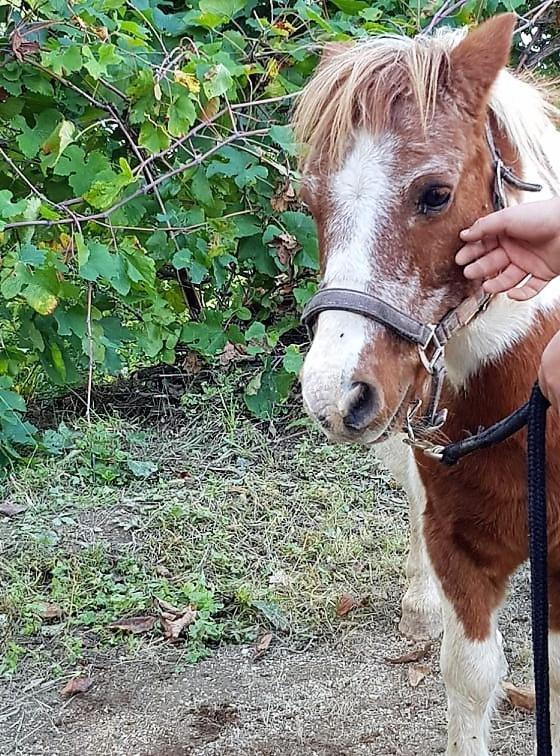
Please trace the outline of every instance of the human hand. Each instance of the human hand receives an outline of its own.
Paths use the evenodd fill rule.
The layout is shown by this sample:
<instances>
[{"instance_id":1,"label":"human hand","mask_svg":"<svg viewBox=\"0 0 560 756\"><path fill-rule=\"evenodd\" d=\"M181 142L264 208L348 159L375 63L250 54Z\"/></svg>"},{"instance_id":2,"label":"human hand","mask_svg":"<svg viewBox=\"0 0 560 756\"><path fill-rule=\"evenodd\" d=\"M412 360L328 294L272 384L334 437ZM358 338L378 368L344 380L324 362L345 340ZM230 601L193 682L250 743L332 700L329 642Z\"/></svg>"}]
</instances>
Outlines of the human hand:
<instances>
[{"instance_id":1,"label":"human hand","mask_svg":"<svg viewBox=\"0 0 560 756\"><path fill-rule=\"evenodd\" d=\"M481 218L461 233L461 239L467 243L456 255L456 262L460 265L465 265L464 274L469 279L482 279L484 291L493 294L507 291L510 298L523 301L534 296L553 278L560 274L560 197L549 200L513 206ZM517 286L530 275L530 279L522 286Z\"/></svg>"}]
</instances>

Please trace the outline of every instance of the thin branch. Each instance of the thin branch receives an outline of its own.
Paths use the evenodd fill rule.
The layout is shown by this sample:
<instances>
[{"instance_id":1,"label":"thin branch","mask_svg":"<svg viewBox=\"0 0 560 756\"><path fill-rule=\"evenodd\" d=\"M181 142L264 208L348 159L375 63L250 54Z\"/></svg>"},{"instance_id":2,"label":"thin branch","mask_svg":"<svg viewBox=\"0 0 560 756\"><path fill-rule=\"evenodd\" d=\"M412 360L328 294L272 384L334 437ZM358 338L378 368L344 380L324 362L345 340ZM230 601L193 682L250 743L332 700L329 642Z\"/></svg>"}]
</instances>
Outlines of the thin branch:
<instances>
[{"instance_id":1,"label":"thin branch","mask_svg":"<svg viewBox=\"0 0 560 756\"><path fill-rule=\"evenodd\" d=\"M91 421L92 386L93 384L93 372L94 368L93 349L92 320L92 284L89 282L87 290L87 312L86 317L88 348L88 378L87 389L86 412L86 419L89 425Z\"/></svg>"},{"instance_id":2,"label":"thin branch","mask_svg":"<svg viewBox=\"0 0 560 756\"><path fill-rule=\"evenodd\" d=\"M35 195L43 202L55 208L59 212L66 210L66 211L71 213L68 209L62 206L62 205L51 200L38 189L25 175L19 168L2 147L0 147L0 156L5 160L15 173L25 184L31 191ZM76 221L76 216L72 214L72 218Z\"/></svg>"},{"instance_id":3,"label":"thin branch","mask_svg":"<svg viewBox=\"0 0 560 756\"><path fill-rule=\"evenodd\" d=\"M450 5L450 0L445 0L441 8L437 11L428 25L422 32L422 34L427 35L431 34L436 27L445 19L449 17L462 8L469 0L458 0L454 3Z\"/></svg>"},{"instance_id":4,"label":"thin branch","mask_svg":"<svg viewBox=\"0 0 560 756\"><path fill-rule=\"evenodd\" d=\"M516 29L516 33L520 33L531 27L535 26L538 19L552 6L558 1L556 0L545 0L542 3L534 8L528 13L520 17L527 22L522 26Z\"/></svg>"},{"instance_id":5,"label":"thin branch","mask_svg":"<svg viewBox=\"0 0 560 756\"><path fill-rule=\"evenodd\" d=\"M526 68L534 68L548 58L560 51L560 36L553 38L539 50L529 55L526 62Z\"/></svg>"},{"instance_id":6,"label":"thin branch","mask_svg":"<svg viewBox=\"0 0 560 756\"><path fill-rule=\"evenodd\" d=\"M180 165L141 187L130 195L119 201L106 210L95 214L61 218L56 220L38 220L13 222L4 226L4 230L33 226L50 227L60 225L66 225L74 223L84 223L106 219L117 210L137 198L145 195L164 182L190 169L199 165L206 159L216 153L225 146L238 140L266 134L269 130L265 128L246 132L236 132L186 164Z\"/></svg>"}]
</instances>

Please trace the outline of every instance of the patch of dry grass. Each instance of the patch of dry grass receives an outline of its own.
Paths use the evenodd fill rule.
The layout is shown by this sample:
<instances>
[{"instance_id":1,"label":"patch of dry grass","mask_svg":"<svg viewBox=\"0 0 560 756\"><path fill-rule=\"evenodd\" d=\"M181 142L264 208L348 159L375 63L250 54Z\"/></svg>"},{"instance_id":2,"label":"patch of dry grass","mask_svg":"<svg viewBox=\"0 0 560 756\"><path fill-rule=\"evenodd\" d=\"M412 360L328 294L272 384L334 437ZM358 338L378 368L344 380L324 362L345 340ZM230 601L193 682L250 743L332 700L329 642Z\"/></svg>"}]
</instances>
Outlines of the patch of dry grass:
<instances>
[{"instance_id":1,"label":"patch of dry grass","mask_svg":"<svg viewBox=\"0 0 560 756\"><path fill-rule=\"evenodd\" d=\"M12 672L23 654L48 655L63 667L107 642L131 644L130 640L106 631L107 623L120 617L150 611L155 595L185 602L198 590L198 600L207 602L208 622L186 645L198 644L197 656L219 638L246 640L268 625L297 644L338 632L341 622L334 609L342 592L364 598L364 607L355 613L362 623L377 611L378 598L395 592L402 581L402 558L406 543L406 505L403 497L365 449L329 445L299 417L280 431L254 423L244 415L230 386L226 382L186 399L181 415L173 424L145 427L113 417L100 418L89 428L81 420L68 435L65 449L55 457L37 459L10 479L3 496L27 507L24 513L0 523L0 539L4 546L0 561L0 628L4 641L4 672ZM56 622L42 618L36 607L45 601L61 604L64 613Z\"/></svg>"}]
</instances>

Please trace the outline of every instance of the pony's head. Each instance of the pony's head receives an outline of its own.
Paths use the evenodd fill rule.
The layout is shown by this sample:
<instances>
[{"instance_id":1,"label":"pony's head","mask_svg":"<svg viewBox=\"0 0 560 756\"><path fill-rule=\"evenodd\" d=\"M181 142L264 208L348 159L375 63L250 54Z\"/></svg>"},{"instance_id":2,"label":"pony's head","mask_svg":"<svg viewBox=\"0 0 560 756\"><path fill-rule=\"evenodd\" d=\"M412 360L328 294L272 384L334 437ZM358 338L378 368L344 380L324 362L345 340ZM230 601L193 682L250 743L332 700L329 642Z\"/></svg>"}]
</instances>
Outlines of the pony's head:
<instances>
[{"instance_id":1,"label":"pony's head","mask_svg":"<svg viewBox=\"0 0 560 756\"><path fill-rule=\"evenodd\" d=\"M306 148L302 163L302 196L317 224L323 286L350 289L374 295L423 323L435 323L479 287L465 279L453 259L460 246L459 231L492 209L493 164L485 136L490 90L509 56L515 18L509 13L489 20L467 35L457 32L418 38L383 37L327 49L315 74L300 97L295 116L296 134ZM419 359L417 347L395 336L383 326L351 312L330 311L319 314L313 342L301 374L305 406L332 438L373 443L400 429L412 398L427 400L429 381ZM509 148L508 158L515 163L516 157Z\"/></svg>"}]
</instances>

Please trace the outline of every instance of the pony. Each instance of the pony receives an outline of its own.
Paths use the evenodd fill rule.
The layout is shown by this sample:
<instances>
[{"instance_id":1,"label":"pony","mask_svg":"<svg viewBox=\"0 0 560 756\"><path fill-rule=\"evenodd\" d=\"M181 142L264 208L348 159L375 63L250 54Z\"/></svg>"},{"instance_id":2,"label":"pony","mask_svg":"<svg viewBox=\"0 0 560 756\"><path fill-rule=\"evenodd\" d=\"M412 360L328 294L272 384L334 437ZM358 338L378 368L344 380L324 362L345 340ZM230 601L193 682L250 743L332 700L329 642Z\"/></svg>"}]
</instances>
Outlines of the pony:
<instances>
[{"instance_id":1,"label":"pony","mask_svg":"<svg viewBox=\"0 0 560 756\"><path fill-rule=\"evenodd\" d=\"M313 318L313 340L300 374L304 407L331 440L375 446L411 499L411 547L407 568L410 584L403 600L402 630L416 635L435 635L442 621L441 668L448 699L448 756L488 756L489 724L507 667L497 623L510 574L527 558L525 433L488 450L464 458L456 467L446 468L421 449L436 439L457 440L504 417L529 398L544 347L560 327L560 285L553 281L534 299L520 303L502 295L481 299L481 282L467 281L453 259L461 245L459 231L494 209L496 193L509 204L548 198L560 193L560 134L555 127L557 112L541 89L507 70L515 23L515 15L502 13L469 30L452 30L414 37L385 36L326 46L316 71L299 96L294 115L294 127L301 146L301 196L316 221L320 253L321 299ZM551 708L554 755L560 754L560 426L557 416L550 419L548 440ZM519 180L502 189L503 165L542 188L538 195L527 193ZM446 345L433 339L450 313L461 326L449 330ZM401 337L415 325L428 330L428 340ZM414 430L412 447L401 443L406 429ZM445 412L421 414L434 400ZM433 386L436 361L439 365L437 391ZM469 317L459 317L466 302Z\"/></svg>"}]
</instances>

